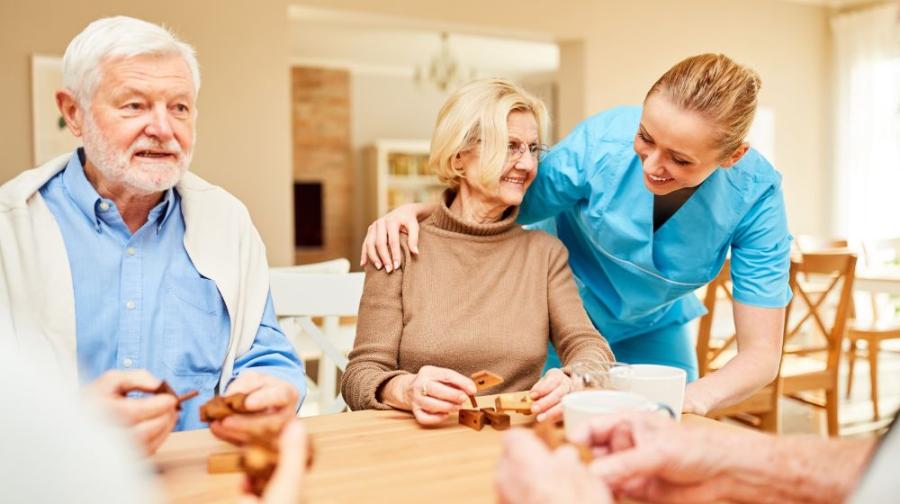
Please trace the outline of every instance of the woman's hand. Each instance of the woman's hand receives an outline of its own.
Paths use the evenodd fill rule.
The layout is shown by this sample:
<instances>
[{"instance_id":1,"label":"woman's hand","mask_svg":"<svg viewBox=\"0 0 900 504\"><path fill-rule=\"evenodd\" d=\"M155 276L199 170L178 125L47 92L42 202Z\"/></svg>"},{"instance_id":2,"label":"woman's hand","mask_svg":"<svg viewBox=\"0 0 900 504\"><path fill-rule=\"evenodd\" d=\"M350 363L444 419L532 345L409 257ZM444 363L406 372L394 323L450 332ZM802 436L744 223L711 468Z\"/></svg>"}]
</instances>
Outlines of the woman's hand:
<instances>
[{"instance_id":1,"label":"woman's hand","mask_svg":"<svg viewBox=\"0 0 900 504\"><path fill-rule=\"evenodd\" d=\"M360 267L365 266L370 260L377 269L384 268L389 273L400 267L402 256L400 245L400 232L408 233L408 242L410 250L413 254L418 254L417 246L419 229L418 218L429 215L434 209L434 204L406 204L398 207L376 221L369 226L366 237L362 245Z\"/></svg>"},{"instance_id":2,"label":"woman's hand","mask_svg":"<svg viewBox=\"0 0 900 504\"><path fill-rule=\"evenodd\" d=\"M685 393L683 412L705 415L710 411L721 409L738 403L762 389L776 378L779 370L783 339L785 308L766 308L751 306L735 301L733 307L738 353L722 367L688 384Z\"/></svg>"},{"instance_id":3,"label":"woman's hand","mask_svg":"<svg viewBox=\"0 0 900 504\"><path fill-rule=\"evenodd\" d=\"M532 407L532 412L537 414L537 421L541 422L547 420L555 422L562 418L562 406L561 401L564 396L573 390L573 384L571 379L564 372L556 368L549 370L532 388L530 392L531 398L535 401Z\"/></svg>"},{"instance_id":4,"label":"woman's hand","mask_svg":"<svg viewBox=\"0 0 900 504\"><path fill-rule=\"evenodd\" d=\"M401 375L391 380L386 387L395 391L385 390L388 396L395 396L393 401L386 397L385 402L392 406L411 411L420 425L435 425L441 423L451 414L457 412L468 399L468 395L475 395L476 387L472 379L452 370L433 366L423 366L416 375ZM396 401L398 394L400 400Z\"/></svg>"}]
</instances>

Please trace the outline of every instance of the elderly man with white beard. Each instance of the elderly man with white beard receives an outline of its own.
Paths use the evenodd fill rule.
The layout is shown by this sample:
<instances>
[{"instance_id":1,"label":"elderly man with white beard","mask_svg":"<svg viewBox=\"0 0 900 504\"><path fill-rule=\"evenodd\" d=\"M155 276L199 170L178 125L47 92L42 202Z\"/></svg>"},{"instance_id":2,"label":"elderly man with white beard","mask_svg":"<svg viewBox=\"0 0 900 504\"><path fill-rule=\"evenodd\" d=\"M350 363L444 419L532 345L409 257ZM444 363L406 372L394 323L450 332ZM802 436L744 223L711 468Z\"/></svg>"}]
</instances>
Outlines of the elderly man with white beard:
<instances>
[{"instance_id":1,"label":"elderly man with white beard","mask_svg":"<svg viewBox=\"0 0 900 504\"><path fill-rule=\"evenodd\" d=\"M194 145L200 77L194 50L157 25L126 17L98 19L72 40L63 58L63 87L55 98L68 129L84 143L82 148L21 174L0 188L0 352L21 356L48 373L61 373L71 384L85 383L90 395L100 397L141 442L148 453L154 452L172 430L202 428L197 407L216 393L248 392L247 407L264 415L294 416L305 393L304 367L276 322L269 287L265 248L244 206L232 195L188 172ZM217 436L236 442L244 441L248 418L229 418L210 427ZM201 394L178 409L173 395L151 393L163 379L178 393L197 388Z\"/></svg>"}]
</instances>

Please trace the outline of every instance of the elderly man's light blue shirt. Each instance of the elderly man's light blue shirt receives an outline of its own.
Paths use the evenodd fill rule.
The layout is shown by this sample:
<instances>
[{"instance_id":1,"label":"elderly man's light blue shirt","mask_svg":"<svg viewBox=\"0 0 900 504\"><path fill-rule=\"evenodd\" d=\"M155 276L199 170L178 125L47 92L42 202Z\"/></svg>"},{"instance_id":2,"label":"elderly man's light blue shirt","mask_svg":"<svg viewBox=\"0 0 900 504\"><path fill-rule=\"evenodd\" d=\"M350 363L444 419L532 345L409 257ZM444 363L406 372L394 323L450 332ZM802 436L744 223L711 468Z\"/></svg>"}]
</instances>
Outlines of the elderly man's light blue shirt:
<instances>
[{"instance_id":1,"label":"elderly man's light blue shirt","mask_svg":"<svg viewBox=\"0 0 900 504\"><path fill-rule=\"evenodd\" d=\"M230 334L230 318L222 297L213 281L202 276L194 266L183 244L185 225L181 209L181 197L171 188L151 211L146 222L134 234L129 230L113 201L102 198L86 178L80 149L73 155L65 169L47 182L40 191L62 232L71 269L75 304L79 368L82 381L92 381L108 370L146 369L156 377L166 380L179 394L195 388L201 395L183 404L176 431L206 427L199 419L198 407L214 394L226 355ZM306 388L303 365L277 323L270 295L254 342L249 351L236 359L232 378L249 369L279 377L293 384L303 398Z\"/></svg>"}]
</instances>

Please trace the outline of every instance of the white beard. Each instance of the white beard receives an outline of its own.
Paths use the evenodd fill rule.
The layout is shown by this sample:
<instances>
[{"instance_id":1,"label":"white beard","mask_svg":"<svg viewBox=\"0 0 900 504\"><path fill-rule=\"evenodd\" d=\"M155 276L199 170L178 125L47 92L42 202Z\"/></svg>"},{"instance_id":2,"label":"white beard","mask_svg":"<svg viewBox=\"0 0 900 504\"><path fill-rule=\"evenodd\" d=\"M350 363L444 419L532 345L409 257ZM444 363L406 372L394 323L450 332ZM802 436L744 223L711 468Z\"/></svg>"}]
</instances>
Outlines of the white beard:
<instances>
[{"instance_id":1,"label":"white beard","mask_svg":"<svg viewBox=\"0 0 900 504\"><path fill-rule=\"evenodd\" d=\"M151 194L165 191L175 186L187 170L191 162L192 152L185 152L174 138L163 144L152 138L142 135L125 151L116 152L94 121L91 114L86 114L83 126L83 143L86 156L97 169L100 174L107 182L122 185L143 194ZM158 161L142 162L139 157L134 157L135 152L149 149L160 149L177 154L177 161L164 163Z\"/></svg>"}]
</instances>

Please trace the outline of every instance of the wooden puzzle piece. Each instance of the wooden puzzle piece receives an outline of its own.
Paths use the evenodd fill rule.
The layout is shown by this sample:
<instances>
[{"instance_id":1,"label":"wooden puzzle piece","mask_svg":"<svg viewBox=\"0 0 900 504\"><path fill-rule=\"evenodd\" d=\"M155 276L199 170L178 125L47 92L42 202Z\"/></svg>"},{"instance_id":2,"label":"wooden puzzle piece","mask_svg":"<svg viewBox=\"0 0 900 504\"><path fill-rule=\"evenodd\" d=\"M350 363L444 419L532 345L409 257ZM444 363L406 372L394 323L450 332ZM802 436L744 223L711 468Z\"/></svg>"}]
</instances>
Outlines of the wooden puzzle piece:
<instances>
[{"instance_id":1,"label":"wooden puzzle piece","mask_svg":"<svg viewBox=\"0 0 900 504\"><path fill-rule=\"evenodd\" d=\"M506 430L510 428L511 422L510 416L506 414L496 412L493 408L483 408L480 410L484 413L487 423L496 430Z\"/></svg>"},{"instance_id":2,"label":"wooden puzzle piece","mask_svg":"<svg viewBox=\"0 0 900 504\"><path fill-rule=\"evenodd\" d=\"M495 408L498 413L503 413L511 411L527 415L531 415L531 406L533 402L528 392L520 393L502 394L495 398Z\"/></svg>"},{"instance_id":3,"label":"wooden puzzle piece","mask_svg":"<svg viewBox=\"0 0 900 504\"><path fill-rule=\"evenodd\" d=\"M472 374L471 378L475 383L477 392L479 392L503 383L504 381L502 377L486 370L482 370Z\"/></svg>"},{"instance_id":4,"label":"wooden puzzle piece","mask_svg":"<svg viewBox=\"0 0 900 504\"><path fill-rule=\"evenodd\" d=\"M277 466L279 455L277 439L278 434L272 436L267 440L253 440L239 452L216 453L209 456L207 460L207 472L213 474L240 472L244 472L248 478L250 490L254 495L261 496L268 482L271 478ZM313 463L315 450L311 437L307 435L307 453L306 468L309 469Z\"/></svg>"},{"instance_id":5,"label":"wooden puzzle piece","mask_svg":"<svg viewBox=\"0 0 900 504\"><path fill-rule=\"evenodd\" d=\"M174 396L177 396L176 392L172 388L166 381L162 381L158 387L152 392L155 394L161 394L165 393L170 394Z\"/></svg>"},{"instance_id":6,"label":"wooden puzzle piece","mask_svg":"<svg viewBox=\"0 0 900 504\"><path fill-rule=\"evenodd\" d=\"M241 471L241 452L227 452L225 453L217 453L210 455L207 459L207 471L209 474L230 473Z\"/></svg>"},{"instance_id":7,"label":"wooden puzzle piece","mask_svg":"<svg viewBox=\"0 0 900 504\"><path fill-rule=\"evenodd\" d=\"M155 394L170 394L176 397L176 409L180 411L182 403L199 395L198 391L194 389L189 391L179 396L175 391L166 381L162 381L160 385L152 392Z\"/></svg>"},{"instance_id":8,"label":"wooden puzzle piece","mask_svg":"<svg viewBox=\"0 0 900 504\"><path fill-rule=\"evenodd\" d=\"M594 459L593 454L588 446L571 443L566 439L564 431L558 423L554 422L545 421L536 423L533 428L534 432L552 452L561 446L569 444L575 447L578 451L580 459L585 464L589 463Z\"/></svg>"},{"instance_id":9,"label":"wooden puzzle piece","mask_svg":"<svg viewBox=\"0 0 900 504\"><path fill-rule=\"evenodd\" d=\"M480 432L485 424L485 413L479 410L472 410L464 409L459 411L459 423Z\"/></svg>"},{"instance_id":10,"label":"wooden puzzle piece","mask_svg":"<svg viewBox=\"0 0 900 504\"><path fill-rule=\"evenodd\" d=\"M240 459L241 466L248 478L251 493L257 496L261 496L267 484L275 470L278 462L278 451L265 446L255 444L247 446Z\"/></svg>"},{"instance_id":11,"label":"wooden puzzle piece","mask_svg":"<svg viewBox=\"0 0 900 504\"><path fill-rule=\"evenodd\" d=\"M207 423L222 419L233 414L240 413L251 413L245 406L245 401L248 394L241 393L225 396L217 395L200 407L200 420Z\"/></svg>"}]
</instances>

